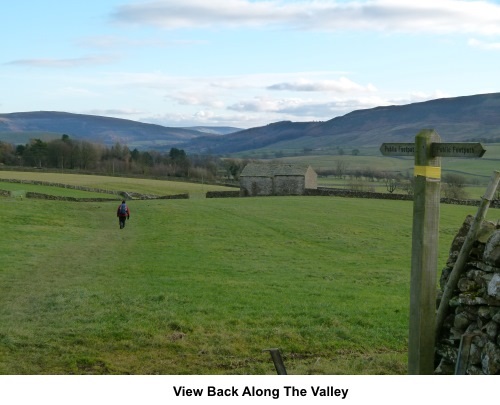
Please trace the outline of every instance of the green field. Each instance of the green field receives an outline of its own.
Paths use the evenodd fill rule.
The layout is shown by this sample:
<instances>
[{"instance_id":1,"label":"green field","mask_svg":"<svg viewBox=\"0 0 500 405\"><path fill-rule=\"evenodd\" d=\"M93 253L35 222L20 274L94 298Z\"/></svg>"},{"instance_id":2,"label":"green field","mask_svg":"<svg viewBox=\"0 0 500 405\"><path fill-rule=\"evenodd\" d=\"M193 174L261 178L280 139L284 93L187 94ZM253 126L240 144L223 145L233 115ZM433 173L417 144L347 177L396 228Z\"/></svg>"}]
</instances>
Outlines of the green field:
<instances>
[{"instance_id":1,"label":"green field","mask_svg":"<svg viewBox=\"0 0 500 405\"><path fill-rule=\"evenodd\" d=\"M123 177L112 177L93 175L66 174L62 173L26 172L0 171L0 181L4 179L33 180L97 188L107 190L134 192L159 195L189 194L190 198L204 198L207 191L226 190L234 190L234 188L229 188L221 186L206 184L199 184L176 181L168 181L149 179L131 179ZM57 188L51 187L53 193L62 193ZM1 184L0 189L1 189L6 182ZM27 188L25 184L20 188ZM67 191L72 193L75 191Z\"/></svg>"},{"instance_id":2,"label":"green field","mask_svg":"<svg viewBox=\"0 0 500 405\"><path fill-rule=\"evenodd\" d=\"M2 227L0 264L0 374L275 374L274 366L264 349L280 347L289 374L406 374L412 203L326 197L286 197L211 199L200 198L209 186L147 180L65 175L56 175L53 181L97 187L164 194L189 191L198 197L185 200L130 200L131 218L123 231L118 228L115 203L76 203L0 197L0 223ZM475 208L441 205L439 269L444 266L451 241L467 214L475 214ZM499 210L489 210L490 218L496 220ZM12 177L13 173L0 172L1 176Z\"/></svg>"},{"instance_id":3,"label":"green field","mask_svg":"<svg viewBox=\"0 0 500 405\"><path fill-rule=\"evenodd\" d=\"M335 169L338 161L344 162L347 171L368 170L406 175L413 175L414 159L410 157L392 157L382 156L378 147L358 147L359 155L353 157L351 148L344 149L344 155L339 155L337 149L318 151L305 152L301 150L289 151L285 150L281 151L285 156L276 160L293 163L305 163L310 165L318 172ZM486 151L482 158L443 158L441 163L443 176L452 173L463 175L471 184L487 184L492 172L500 168L500 144L483 144ZM264 156L268 159L276 159L276 150L261 149L247 155L241 154L237 156L259 159Z\"/></svg>"},{"instance_id":4,"label":"green field","mask_svg":"<svg viewBox=\"0 0 500 405\"><path fill-rule=\"evenodd\" d=\"M0 177L0 190L10 191L14 197L24 197L27 192L32 192L60 197L89 198L106 198L119 200L120 196L110 193L102 193L92 192L68 188L56 187L43 185L27 184L25 183L21 185L17 183L4 182Z\"/></svg>"}]
</instances>

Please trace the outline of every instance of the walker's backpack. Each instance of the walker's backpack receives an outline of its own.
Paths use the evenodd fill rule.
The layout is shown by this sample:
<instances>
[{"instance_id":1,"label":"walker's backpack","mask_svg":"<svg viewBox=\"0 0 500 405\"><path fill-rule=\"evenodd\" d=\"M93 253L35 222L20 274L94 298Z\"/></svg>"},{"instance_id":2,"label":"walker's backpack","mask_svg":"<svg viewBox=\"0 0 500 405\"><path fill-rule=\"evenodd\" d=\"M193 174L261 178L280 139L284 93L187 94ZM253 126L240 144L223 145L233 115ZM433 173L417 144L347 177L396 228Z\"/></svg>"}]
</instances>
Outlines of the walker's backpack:
<instances>
[{"instance_id":1,"label":"walker's backpack","mask_svg":"<svg viewBox=\"0 0 500 405\"><path fill-rule=\"evenodd\" d=\"M125 203L122 203L120 206L119 210L119 214L122 216L126 216L127 214L127 207Z\"/></svg>"}]
</instances>

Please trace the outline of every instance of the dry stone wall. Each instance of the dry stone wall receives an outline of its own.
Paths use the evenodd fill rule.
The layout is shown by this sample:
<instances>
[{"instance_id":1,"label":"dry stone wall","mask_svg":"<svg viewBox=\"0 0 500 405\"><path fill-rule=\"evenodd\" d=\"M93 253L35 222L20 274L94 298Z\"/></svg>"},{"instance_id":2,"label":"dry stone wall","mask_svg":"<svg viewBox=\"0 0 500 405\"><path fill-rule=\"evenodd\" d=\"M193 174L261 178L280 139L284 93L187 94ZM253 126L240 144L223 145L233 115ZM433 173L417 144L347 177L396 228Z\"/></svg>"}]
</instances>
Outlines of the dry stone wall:
<instances>
[{"instance_id":1,"label":"dry stone wall","mask_svg":"<svg viewBox=\"0 0 500 405\"><path fill-rule=\"evenodd\" d=\"M25 193L27 198L32 198L71 201L79 201L77 202L90 201L98 202L105 201L114 201L118 199L124 199L128 200L135 199L143 200L152 199L189 199L189 194L187 193L161 196L152 194L141 194L141 193L102 189L90 187L40 181L30 180L8 179L1 179L2 182L16 183L49 186L85 191L89 192L102 193L112 195L116 195L117 199L109 198L80 198L55 196L41 193L29 192ZM7 196L11 195L10 191L0 190L0 195Z\"/></svg>"},{"instance_id":2,"label":"dry stone wall","mask_svg":"<svg viewBox=\"0 0 500 405\"><path fill-rule=\"evenodd\" d=\"M453 295L449 302L449 310L441 333L436 343L436 374L454 374L459 351L460 341L464 334L477 334L472 339L466 371L467 374L482 375L500 375L500 224L487 221L483 221L480 231L472 249ZM440 295L444 290L450 274L473 221L473 216L468 216L452 242L446 267L442 271L440 282Z\"/></svg>"},{"instance_id":3,"label":"dry stone wall","mask_svg":"<svg viewBox=\"0 0 500 405\"><path fill-rule=\"evenodd\" d=\"M231 198L240 197L240 191L208 191L206 194L206 198Z\"/></svg>"},{"instance_id":4,"label":"dry stone wall","mask_svg":"<svg viewBox=\"0 0 500 405\"><path fill-rule=\"evenodd\" d=\"M385 193L366 191L357 191L346 189L340 189L323 187L319 187L316 189L305 189L305 195L310 196L333 196L351 198L381 199L394 200L399 200L412 201L414 196L408 194L390 193ZM482 200L478 199L463 199L441 198L440 202L444 204L448 204L470 206L479 206ZM495 208L500 208L500 200L492 200L490 203L490 207Z\"/></svg>"},{"instance_id":5,"label":"dry stone wall","mask_svg":"<svg viewBox=\"0 0 500 405\"><path fill-rule=\"evenodd\" d=\"M122 191L110 190L88 187L84 186L72 185L67 184L50 182L33 180L6 179L1 179L2 182L12 183L27 184L50 186L62 188L72 189L93 192L109 194L113 195L120 195L123 193Z\"/></svg>"},{"instance_id":6,"label":"dry stone wall","mask_svg":"<svg viewBox=\"0 0 500 405\"><path fill-rule=\"evenodd\" d=\"M26 198L40 199L49 200L64 201L87 202L99 202L116 201L121 200L116 198L115 199L111 198L82 198L67 196L58 196L40 193L32 192L26 192Z\"/></svg>"}]
</instances>

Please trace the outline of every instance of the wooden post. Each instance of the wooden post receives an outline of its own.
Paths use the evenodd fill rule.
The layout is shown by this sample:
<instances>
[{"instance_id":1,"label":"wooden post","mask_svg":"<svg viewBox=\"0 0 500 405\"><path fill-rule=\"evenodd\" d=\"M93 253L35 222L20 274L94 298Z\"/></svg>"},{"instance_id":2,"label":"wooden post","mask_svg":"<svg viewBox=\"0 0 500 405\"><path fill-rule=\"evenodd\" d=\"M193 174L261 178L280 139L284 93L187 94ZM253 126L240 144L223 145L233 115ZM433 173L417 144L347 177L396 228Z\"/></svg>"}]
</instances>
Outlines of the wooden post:
<instances>
[{"instance_id":1,"label":"wooden post","mask_svg":"<svg viewBox=\"0 0 500 405\"><path fill-rule=\"evenodd\" d=\"M440 180L441 176L440 157L482 157L486 151L480 143L441 143L439 135L431 129L427 129L420 132L416 137L415 143L383 143L380 148L380 152L385 156L415 156L415 178L412 247L410 306L409 345L409 374L433 374L434 370L435 322L436 317L437 261L438 231L440 200Z\"/></svg>"},{"instance_id":2,"label":"wooden post","mask_svg":"<svg viewBox=\"0 0 500 405\"><path fill-rule=\"evenodd\" d=\"M416 135L415 142L415 181L413 221L411 274L408 368L408 374L434 374L435 323L437 274L437 259L441 170L439 157L433 157L431 150L431 144L440 142L440 136L433 130L423 130Z\"/></svg>"}]
</instances>

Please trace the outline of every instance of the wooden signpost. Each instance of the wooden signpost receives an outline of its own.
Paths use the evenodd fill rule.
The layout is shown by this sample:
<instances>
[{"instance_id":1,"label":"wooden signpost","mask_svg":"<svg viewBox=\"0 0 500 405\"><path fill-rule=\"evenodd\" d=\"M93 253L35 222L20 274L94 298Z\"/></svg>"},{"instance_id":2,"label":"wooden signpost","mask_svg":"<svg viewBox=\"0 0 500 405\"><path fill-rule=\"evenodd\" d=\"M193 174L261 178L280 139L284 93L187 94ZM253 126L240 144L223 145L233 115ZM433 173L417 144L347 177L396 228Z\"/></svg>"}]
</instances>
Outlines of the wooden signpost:
<instances>
[{"instance_id":1,"label":"wooden signpost","mask_svg":"<svg viewBox=\"0 0 500 405\"><path fill-rule=\"evenodd\" d=\"M434 366L437 268L438 234L440 199L441 157L481 157L486 152L480 143L441 143L439 135L433 130L426 129L419 132L415 138L415 143L384 143L380 148L381 153L386 156L415 156L414 174L415 178L413 218L411 273L410 308L408 367L408 374L434 374Z\"/></svg>"},{"instance_id":2,"label":"wooden signpost","mask_svg":"<svg viewBox=\"0 0 500 405\"><path fill-rule=\"evenodd\" d=\"M431 155L435 157L461 157L476 158L484 156L485 150L481 143L431 143ZM385 156L415 156L415 143L383 143L380 149L381 153Z\"/></svg>"}]
</instances>

